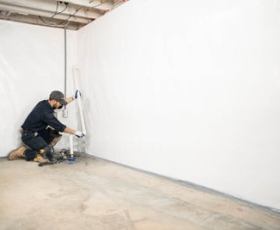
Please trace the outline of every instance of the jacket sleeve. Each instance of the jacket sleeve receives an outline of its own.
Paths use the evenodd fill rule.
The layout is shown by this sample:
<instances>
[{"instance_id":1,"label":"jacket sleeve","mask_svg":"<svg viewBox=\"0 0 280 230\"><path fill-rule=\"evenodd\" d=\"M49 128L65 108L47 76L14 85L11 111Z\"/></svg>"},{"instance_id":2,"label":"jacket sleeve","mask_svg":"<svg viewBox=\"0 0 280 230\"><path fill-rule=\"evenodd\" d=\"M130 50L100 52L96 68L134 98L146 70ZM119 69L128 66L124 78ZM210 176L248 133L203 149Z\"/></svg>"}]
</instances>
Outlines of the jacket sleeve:
<instances>
[{"instance_id":1,"label":"jacket sleeve","mask_svg":"<svg viewBox=\"0 0 280 230\"><path fill-rule=\"evenodd\" d=\"M43 116L43 121L50 126L56 130L60 132L63 132L66 127L66 126L59 121L54 115L55 114L49 113L45 113Z\"/></svg>"}]
</instances>

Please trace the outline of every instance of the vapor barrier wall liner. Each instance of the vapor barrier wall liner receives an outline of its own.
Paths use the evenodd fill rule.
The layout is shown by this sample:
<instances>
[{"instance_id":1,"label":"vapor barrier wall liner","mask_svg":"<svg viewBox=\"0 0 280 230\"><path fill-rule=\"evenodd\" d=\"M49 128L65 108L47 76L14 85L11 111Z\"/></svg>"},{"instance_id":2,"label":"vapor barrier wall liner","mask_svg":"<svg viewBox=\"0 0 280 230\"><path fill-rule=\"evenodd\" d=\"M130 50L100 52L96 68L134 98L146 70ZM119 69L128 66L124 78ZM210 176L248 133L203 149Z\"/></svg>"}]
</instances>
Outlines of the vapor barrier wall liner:
<instances>
[{"instance_id":1,"label":"vapor barrier wall liner","mask_svg":"<svg viewBox=\"0 0 280 230\"><path fill-rule=\"evenodd\" d=\"M87 98L88 152L99 157L144 170L194 183L256 203L280 209L280 182L279 178L280 146L280 80L280 13L278 1L247 0L243 1L221 0L209 1L205 0L191 1L179 0L174 2L157 0L133 1L127 3L78 31L78 50L79 66L83 77L84 91Z\"/></svg>"}]
</instances>

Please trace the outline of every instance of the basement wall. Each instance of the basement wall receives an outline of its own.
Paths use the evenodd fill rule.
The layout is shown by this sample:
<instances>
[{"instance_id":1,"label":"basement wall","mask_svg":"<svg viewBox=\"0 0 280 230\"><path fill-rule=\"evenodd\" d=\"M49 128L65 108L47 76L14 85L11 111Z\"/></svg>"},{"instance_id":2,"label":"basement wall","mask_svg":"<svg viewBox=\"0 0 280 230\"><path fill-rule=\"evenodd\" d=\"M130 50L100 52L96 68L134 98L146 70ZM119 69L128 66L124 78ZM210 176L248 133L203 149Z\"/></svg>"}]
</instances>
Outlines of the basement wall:
<instances>
[{"instance_id":1,"label":"basement wall","mask_svg":"<svg viewBox=\"0 0 280 230\"><path fill-rule=\"evenodd\" d=\"M51 91L56 89L64 91L64 31L61 29L30 25L0 20L0 96L1 100L0 107L0 114L1 126L0 138L1 142L0 147L0 156L6 156L8 152L17 147L20 143L20 127L29 113L36 104L38 102L42 100L47 99ZM69 45L68 50L68 63L71 67L75 61L76 51L75 33L68 31L68 41ZM70 118L76 113L73 105L69 105L70 112L69 113ZM69 125L75 124L75 118L71 123L70 119L60 119L66 124ZM68 91L71 97L73 93L70 80ZM71 73L70 66L68 72Z\"/></svg>"},{"instance_id":2,"label":"basement wall","mask_svg":"<svg viewBox=\"0 0 280 230\"><path fill-rule=\"evenodd\" d=\"M203 0L194 1L186 0L169 1L165 0L131 0L125 4L78 31L78 51L79 65L83 79L83 90L86 107L86 116L88 131L88 153L113 161L141 169L208 187L259 204L280 209L280 166L280 27L280 0L215 0L211 1ZM12 106L5 104L12 115L23 107ZM40 82L50 72L41 73ZM43 92L37 90L36 96L44 96ZM16 69L21 62L17 62L12 69ZM14 89L27 93L21 87ZM30 94L26 99L35 100ZM46 92L51 86L47 82ZM49 64L43 64L44 69Z\"/></svg>"}]
</instances>

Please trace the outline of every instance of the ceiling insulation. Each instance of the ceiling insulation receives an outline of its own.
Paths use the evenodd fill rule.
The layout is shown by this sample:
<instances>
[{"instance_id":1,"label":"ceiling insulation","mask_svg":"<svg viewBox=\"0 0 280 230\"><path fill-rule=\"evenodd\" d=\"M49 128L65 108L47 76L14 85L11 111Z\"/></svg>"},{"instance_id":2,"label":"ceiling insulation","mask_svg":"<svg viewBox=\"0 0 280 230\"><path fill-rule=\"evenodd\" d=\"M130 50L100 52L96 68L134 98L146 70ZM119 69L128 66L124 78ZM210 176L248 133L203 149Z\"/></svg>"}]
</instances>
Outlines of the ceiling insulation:
<instances>
[{"instance_id":1,"label":"ceiling insulation","mask_svg":"<svg viewBox=\"0 0 280 230\"><path fill-rule=\"evenodd\" d=\"M0 19L20 22L33 24L52 27L69 29L76 30L80 28L108 12L127 1L128 0L67 0L63 1L51 0L0 0Z\"/></svg>"}]
</instances>

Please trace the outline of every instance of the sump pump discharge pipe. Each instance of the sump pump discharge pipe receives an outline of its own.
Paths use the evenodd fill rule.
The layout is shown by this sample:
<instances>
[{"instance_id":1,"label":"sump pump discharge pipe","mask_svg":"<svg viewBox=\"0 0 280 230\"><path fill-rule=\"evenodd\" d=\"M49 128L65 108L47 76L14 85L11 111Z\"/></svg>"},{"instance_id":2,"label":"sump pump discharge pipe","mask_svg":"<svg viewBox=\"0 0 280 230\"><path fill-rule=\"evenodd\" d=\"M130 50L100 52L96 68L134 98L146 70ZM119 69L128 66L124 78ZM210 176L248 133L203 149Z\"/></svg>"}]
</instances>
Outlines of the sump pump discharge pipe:
<instances>
[{"instance_id":1,"label":"sump pump discharge pipe","mask_svg":"<svg viewBox=\"0 0 280 230\"><path fill-rule=\"evenodd\" d=\"M77 96L77 101L79 112L81 124L82 131L85 136L86 134L86 130L84 118L83 109L81 98L81 96L79 93ZM75 90L76 89L80 91L80 89L78 83L79 81L78 80L80 76L80 73L78 68L77 67L73 67L73 78Z\"/></svg>"}]
</instances>

